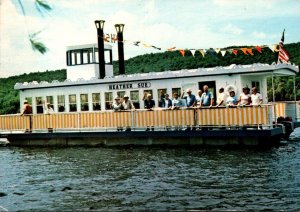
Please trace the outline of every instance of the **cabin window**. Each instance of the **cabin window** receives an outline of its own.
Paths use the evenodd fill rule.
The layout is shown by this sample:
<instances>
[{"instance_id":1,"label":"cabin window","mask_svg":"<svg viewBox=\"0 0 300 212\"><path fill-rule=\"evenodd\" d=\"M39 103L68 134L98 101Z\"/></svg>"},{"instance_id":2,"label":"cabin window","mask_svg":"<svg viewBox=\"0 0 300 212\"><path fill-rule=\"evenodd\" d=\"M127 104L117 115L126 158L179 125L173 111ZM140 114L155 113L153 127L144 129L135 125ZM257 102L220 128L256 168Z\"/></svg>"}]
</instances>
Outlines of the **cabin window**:
<instances>
[{"instance_id":1,"label":"cabin window","mask_svg":"<svg viewBox=\"0 0 300 212\"><path fill-rule=\"evenodd\" d=\"M32 104L32 97L25 97L25 101L26 99L31 106Z\"/></svg>"},{"instance_id":2,"label":"cabin window","mask_svg":"<svg viewBox=\"0 0 300 212\"><path fill-rule=\"evenodd\" d=\"M92 93L92 100L93 110L96 111L101 110L101 104L100 93Z\"/></svg>"},{"instance_id":3,"label":"cabin window","mask_svg":"<svg viewBox=\"0 0 300 212\"><path fill-rule=\"evenodd\" d=\"M109 49L105 49L104 52L104 56L105 64L112 64L112 51ZM98 48L95 48L95 62L98 63L99 63L98 52Z\"/></svg>"},{"instance_id":4,"label":"cabin window","mask_svg":"<svg viewBox=\"0 0 300 212\"><path fill-rule=\"evenodd\" d=\"M83 50L74 50L72 51L71 52L71 65L75 65L82 64L83 61L82 60L81 51Z\"/></svg>"},{"instance_id":5,"label":"cabin window","mask_svg":"<svg viewBox=\"0 0 300 212\"><path fill-rule=\"evenodd\" d=\"M88 99L88 94L80 94L81 111L87 111L89 110Z\"/></svg>"},{"instance_id":6,"label":"cabin window","mask_svg":"<svg viewBox=\"0 0 300 212\"><path fill-rule=\"evenodd\" d=\"M108 110L112 109L113 97L113 93L111 92L105 92L105 109Z\"/></svg>"},{"instance_id":7,"label":"cabin window","mask_svg":"<svg viewBox=\"0 0 300 212\"><path fill-rule=\"evenodd\" d=\"M71 62L70 60L71 64L69 65L75 65L76 63L75 54L76 53L72 51L70 52L71 56Z\"/></svg>"},{"instance_id":8,"label":"cabin window","mask_svg":"<svg viewBox=\"0 0 300 212\"><path fill-rule=\"evenodd\" d=\"M255 87L257 88L257 92L260 93L260 82L258 81L252 81L252 88Z\"/></svg>"},{"instance_id":9,"label":"cabin window","mask_svg":"<svg viewBox=\"0 0 300 212\"><path fill-rule=\"evenodd\" d=\"M83 49L82 51L83 57L82 55L83 60L83 64L89 64L93 63L93 56L92 58L93 53L93 49L91 48L89 49Z\"/></svg>"},{"instance_id":10,"label":"cabin window","mask_svg":"<svg viewBox=\"0 0 300 212\"><path fill-rule=\"evenodd\" d=\"M46 96L46 102L49 103L52 108L54 108L54 105L53 96Z\"/></svg>"},{"instance_id":11,"label":"cabin window","mask_svg":"<svg viewBox=\"0 0 300 212\"><path fill-rule=\"evenodd\" d=\"M158 106L161 107L162 107L163 100L161 99L164 98L165 94L167 93L167 89L159 89L157 90L158 98L157 96L158 102Z\"/></svg>"},{"instance_id":12,"label":"cabin window","mask_svg":"<svg viewBox=\"0 0 300 212\"><path fill-rule=\"evenodd\" d=\"M169 96L172 96L173 99L173 94L176 93L177 93L180 98L181 94L181 88L172 88L172 95Z\"/></svg>"},{"instance_id":13,"label":"cabin window","mask_svg":"<svg viewBox=\"0 0 300 212\"><path fill-rule=\"evenodd\" d=\"M89 62L89 56L88 52L89 54L88 50L84 50L82 51L83 57L83 64L88 64Z\"/></svg>"},{"instance_id":14,"label":"cabin window","mask_svg":"<svg viewBox=\"0 0 300 212\"><path fill-rule=\"evenodd\" d=\"M74 93L73 95L69 95L69 111L72 112L76 112L77 111L76 96Z\"/></svg>"},{"instance_id":15,"label":"cabin window","mask_svg":"<svg viewBox=\"0 0 300 212\"><path fill-rule=\"evenodd\" d=\"M130 99L135 107L136 109L140 109L139 96L139 91L137 90L133 91L130 91Z\"/></svg>"},{"instance_id":16,"label":"cabin window","mask_svg":"<svg viewBox=\"0 0 300 212\"><path fill-rule=\"evenodd\" d=\"M125 91L118 91L117 94L121 99L124 97L125 93Z\"/></svg>"},{"instance_id":17,"label":"cabin window","mask_svg":"<svg viewBox=\"0 0 300 212\"><path fill-rule=\"evenodd\" d=\"M112 51L110 50L105 50L104 52L105 56L104 54L105 58L105 63L108 64L112 64Z\"/></svg>"},{"instance_id":18,"label":"cabin window","mask_svg":"<svg viewBox=\"0 0 300 212\"><path fill-rule=\"evenodd\" d=\"M59 95L57 96L58 108L58 112L64 112L65 110L65 96L63 95Z\"/></svg>"},{"instance_id":19,"label":"cabin window","mask_svg":"<svg viewBox=\"0 0 300 212\"><path fill-rule=\"evenodd\" d=\"M70 51L68 51L66 52L66 56L67 60L66 58L67 63L67 66L70 66L71 64L71 56Z\"/></svg>"},{"instance_id":20,"label":"cabin window","mask_svg":"<svg viewBox=\"0 0 300 212\"><path fill-rule=\"evenodd\" d=\"M36 108L37 114L42 114L43 112L43 102L42 97L36 97Z\"/></svg>"},{"instance_id":21,"label":"cabin window","mask_svg":"<svg viewBox=\"0 0 300 212\"><path fill-rule=\"evenodd\" d=\"M99 63L98 49L95 49L95 58L94 59L95 63Z\"/></svg>"},{"instance_id":22,"label":"cabin window","mask_svg":"<svg viewBox=\"0 0 300 212\"><path fill-rule=\"evenodd\" d=\"M76 64L82 64L80 51L79 51L77 52L76 53Z\"/></svg>"}]
</instances>

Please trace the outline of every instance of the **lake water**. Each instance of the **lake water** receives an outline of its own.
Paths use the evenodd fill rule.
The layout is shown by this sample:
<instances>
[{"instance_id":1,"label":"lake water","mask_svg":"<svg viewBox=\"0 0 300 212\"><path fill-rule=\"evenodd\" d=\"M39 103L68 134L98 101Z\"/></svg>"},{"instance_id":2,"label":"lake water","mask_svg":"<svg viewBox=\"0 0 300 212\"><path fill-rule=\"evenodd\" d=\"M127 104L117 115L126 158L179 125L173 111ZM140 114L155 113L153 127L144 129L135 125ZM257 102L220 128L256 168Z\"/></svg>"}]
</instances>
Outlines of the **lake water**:
<instances>
[{"instance_id":1,"label":"lake water","mask_svg":"<svg viewBox=\"0 0 300 212\"><path fill-rule=\"evenodd\" d=\"M74 210L99 210L103 211L128 210L266 210L300 210L300 141L295 141L279 147L268 150L251 149L235 150L190 148L152 148L50 148L26 148L0 147L0 210L14 211L19 210L53 210L57 211Z\"/></svg>"}]
</instances>

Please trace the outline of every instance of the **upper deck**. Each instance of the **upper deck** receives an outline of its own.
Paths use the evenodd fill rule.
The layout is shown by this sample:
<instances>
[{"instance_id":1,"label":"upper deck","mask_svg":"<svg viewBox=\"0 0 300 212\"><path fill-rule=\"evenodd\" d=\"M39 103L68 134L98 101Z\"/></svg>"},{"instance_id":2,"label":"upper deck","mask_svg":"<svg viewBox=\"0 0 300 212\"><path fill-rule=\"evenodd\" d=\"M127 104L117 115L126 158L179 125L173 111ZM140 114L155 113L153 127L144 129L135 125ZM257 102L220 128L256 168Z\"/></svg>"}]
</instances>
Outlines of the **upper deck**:
<instances>
[{"instance_id":1,"label":"upper deck","mask_svg":"<svg viewBox=\"0 0 300 212\"><path fill-rule=\"evenodd\" d=\"M244 65L237 65L233 64L229 66L225 67L202 68L194 69L186 69L175 71L154 72L146 73L140 73L124 75L111 76L107 76L103 79L99 79L95 77L91 77L90 79L78 78L74 80L67 79L63 82L54 81L50 82L46 82L44 81L39 83L35 81L31 82L17 83L14 88L18 90L35 89L39 88L60 87L79 85L104 84L126 82L142 81L149 80L159 80L179 78L186 78L206 76L236 75L251 76L272 76L270 75L279 76L291 76L295 75L300 72L296 65L286 64L274 64L270 65L257 63L258 64Z\"/></svg>"}]
</instances>

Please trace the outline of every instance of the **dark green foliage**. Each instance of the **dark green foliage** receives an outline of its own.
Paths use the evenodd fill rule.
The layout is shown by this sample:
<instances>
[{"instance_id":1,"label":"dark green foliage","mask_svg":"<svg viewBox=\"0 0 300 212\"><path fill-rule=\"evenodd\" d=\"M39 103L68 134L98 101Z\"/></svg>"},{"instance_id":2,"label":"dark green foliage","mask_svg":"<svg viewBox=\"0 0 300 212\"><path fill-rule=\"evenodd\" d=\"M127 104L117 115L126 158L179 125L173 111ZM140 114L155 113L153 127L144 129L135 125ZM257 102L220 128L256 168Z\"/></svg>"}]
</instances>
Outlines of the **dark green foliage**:
<instances>
[{"instance_id":1,"label":"dark green foliage","mask_svg":"<svg viewBox=\"0 0 300 212\"><path fill-rule=\"evenodd\" d=\"M14 85L19 82L19 83L26 82L38 81L38 82L42 81L46 81L51 82L54 80L64 81L66 78L66 71L67 70L63 69L62 70L39 72L27 74L22 74L22 75L5 78L0 78L0 114L11 114L20 112L19 94L17 90L14 90Z\"/></svg>"}]
</instances>

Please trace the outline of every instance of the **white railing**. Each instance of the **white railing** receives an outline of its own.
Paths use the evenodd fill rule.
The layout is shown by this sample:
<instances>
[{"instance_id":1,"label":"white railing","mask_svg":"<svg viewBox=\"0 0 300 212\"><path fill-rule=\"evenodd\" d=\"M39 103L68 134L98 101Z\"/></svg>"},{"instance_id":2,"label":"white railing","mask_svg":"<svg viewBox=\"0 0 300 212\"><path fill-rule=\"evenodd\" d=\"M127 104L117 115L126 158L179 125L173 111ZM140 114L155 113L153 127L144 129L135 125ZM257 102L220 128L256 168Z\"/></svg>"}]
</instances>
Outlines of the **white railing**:
<instances>
[{"instance_id":1,"label":"white railing","mask_svg":"<svg viewBox=\"0 0 300 212\"><path fill-rule=\"evenodd\" d=\"M57 130L105 130L121 128L127 128L136 129L152 127L164 129L167 128L181 128L195 126L203 127L201 126L227 127L234 126L238 127L253 126L272 126L273 114L272 105L263 105L259 107L238 107L230 108L224 107L202 108L185 108L177 110L169 109L163 109L159 108L151 111L142 109L140 110L115 112L111 111L84 112L74 113L55 113L48 115L38 114L22 116L18 115L0 115L0 131L12 132L15 131L26 130L41 131L50 129Z\"/></svg>"}]
</instances>

